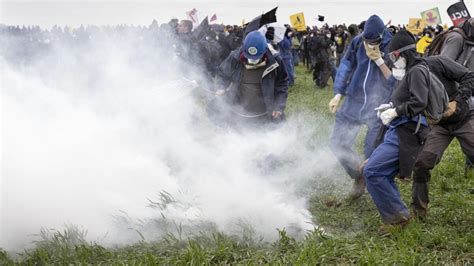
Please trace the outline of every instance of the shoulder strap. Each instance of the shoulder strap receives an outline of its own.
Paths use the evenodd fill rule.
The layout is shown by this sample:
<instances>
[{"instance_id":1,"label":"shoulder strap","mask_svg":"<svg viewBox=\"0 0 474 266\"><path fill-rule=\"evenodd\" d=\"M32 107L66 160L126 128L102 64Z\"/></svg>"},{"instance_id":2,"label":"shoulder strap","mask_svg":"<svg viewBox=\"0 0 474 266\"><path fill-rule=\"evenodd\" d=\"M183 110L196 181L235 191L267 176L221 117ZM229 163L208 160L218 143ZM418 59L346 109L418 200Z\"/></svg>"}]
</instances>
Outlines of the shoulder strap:
<instances>
[{"instance_id":1,"label":"shoulder strap","mask_svg":"<svg viewBox=\"0 0 474 266\"><path fill-rule=\"evenodd\" d=\"M423 62L417 65L417 66L422 68L426 70L427 71L427 75L426 76L428 81L427 84L428 82L428 87L431 87L431 73L428 63L424 60L421 61Z\"/></svg>"}]
</instances>

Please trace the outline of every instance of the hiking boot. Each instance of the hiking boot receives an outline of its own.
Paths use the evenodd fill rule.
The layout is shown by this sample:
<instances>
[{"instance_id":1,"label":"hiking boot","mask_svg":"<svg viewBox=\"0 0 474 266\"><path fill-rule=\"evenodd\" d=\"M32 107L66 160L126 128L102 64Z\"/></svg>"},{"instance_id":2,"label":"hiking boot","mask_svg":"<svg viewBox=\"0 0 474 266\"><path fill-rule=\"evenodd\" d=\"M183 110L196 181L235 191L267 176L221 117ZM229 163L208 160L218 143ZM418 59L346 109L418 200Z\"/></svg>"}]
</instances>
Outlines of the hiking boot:
<instances>
[{"instance_id":1,"label":"hiking boot","mask_svg":"<svg viewBox=\"0 0 474 266\"><path fill-rule=\"evenodd\" d=\"M403 229L407 227L410 221L410 218L408 217L401 217L401 219L399 222L388 224L383 224L379 227L378 232L379 236L383 237L387 237L391 235L394 230L399 229Z\"/></svg>"},{"instance_id":2,"label":"hiking boot","mask_svg":"<svg viewBox=\"0 0 474 266\"><path fill-rule=\"evenodd\" d=\"M361 175L354 179L354 180L351 192L349 193L349 197L351 200L355 200L359 198L364 194L365 190L365 180L363 176Z\"/></svg>"},{"instance_id":3,"label":"hiking boot","mask_svg":"<svg viewBox=\"0 0 474 266\"><path fill-rule=\"evenodd\" d=\"M426 221L427 215L427 209L412 208L412 211L413 217L423 222Z\"/></svg>"}]
</instances>

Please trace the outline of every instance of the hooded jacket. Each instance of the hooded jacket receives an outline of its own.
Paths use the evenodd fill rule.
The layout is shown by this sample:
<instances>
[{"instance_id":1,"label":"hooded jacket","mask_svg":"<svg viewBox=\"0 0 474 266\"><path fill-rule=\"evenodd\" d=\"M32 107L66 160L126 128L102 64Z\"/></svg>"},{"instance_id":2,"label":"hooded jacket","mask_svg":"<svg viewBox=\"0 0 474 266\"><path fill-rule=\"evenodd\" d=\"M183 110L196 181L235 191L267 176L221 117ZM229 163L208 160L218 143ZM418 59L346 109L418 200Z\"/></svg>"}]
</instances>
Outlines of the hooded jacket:
<instances>
[{"instance_id":1,"label":"hooded jacket","mask_svg":"<svg viewBox=\"0 0 474 266\"><path fill-rule=\"evenodd\" d=\"M282 59L292 59L291 46L291 38L286 36L285 36L281 42L277 45L280 47L279 53Z\"/></svg>"},{"instance_id":2,"label":"hooded jacket","mask_svg":"<svg viewBox=\"0 0 474 266\"><path fill-rule=\"evenodd\" d=\"M279 111L283 112L286 106L288 94L288 75L281 58L276 51L271 52L270 44L265 53L266 61L265 69L262 75L262 87L263 97L267 111L267 115L271 115L273 111ZM239 85L241 80L244 64L241 60L242 49L233 51L219 66L218 74L220 79L220 85L226 88L226 100L234 104L238 99L239 93Z\"/></svg>"},{"instance_id":3,"label":"hooded jacket","mask_svg":"<svg viewBox=\"0 0 474 266\"><path fill-rule=\"evenodd\" d=\"M368 39L373 39L382 34L382 40L379 48L383 56L388 54L388 45L392 38L391 34L385 27L382 20L378 16L373 15L366 21L363 33L355 37L351 42L339 66L334 84L334 94L342 94L346 97L340 111L348 118L355 121L360 121L370 119L377 119L374 109L379 105L389 100L392 90L392 86L387 82L378 66L367 57L363 41L363 36Z\"/></svg>"},{"instance_id":4,"label":"hooded jacket","mask_svg":"<svg viewBox=\"0 0 474 266\"><path fill-rule=\"evenodd\" d=\"M451 101L455 100L459 105L453 117L441 120L440 124L455 124L461 121L468 111L467 102L471 96L474 85L474 73L449 58L442 56L431 56L421 59L416 59L413 65L407 70L407 74L402 81L400 81L393 93L391 100L396 108L396 112L400 117L404 116L410 118L422 113L428 104L428 94L429 90L428 79L428 71L420 66L422 64L428 65L430 72L438 77L443 84ZM464 104L465 110L457 110ZM456 86L455 82L459 83L459 87ZM395 119L392 123L397 121Z\"/></svg>"}]
</instances>

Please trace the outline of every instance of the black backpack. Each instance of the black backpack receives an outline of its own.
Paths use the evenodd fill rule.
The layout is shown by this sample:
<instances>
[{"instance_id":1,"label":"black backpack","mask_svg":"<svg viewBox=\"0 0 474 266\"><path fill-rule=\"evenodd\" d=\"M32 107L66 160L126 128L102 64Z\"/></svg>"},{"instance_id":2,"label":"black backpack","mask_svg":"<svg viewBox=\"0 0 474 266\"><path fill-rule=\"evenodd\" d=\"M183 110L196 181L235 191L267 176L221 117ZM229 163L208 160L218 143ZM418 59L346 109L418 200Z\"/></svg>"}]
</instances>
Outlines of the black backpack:
<instances>
[{"instance_id":1,"label":"black backpack","mask_svg":"<svg viewBox=\"0 0 474 266\"><path fill-rule=\"evenodd\" d=\"M428 84L429 88L428 97L428 101L427 106L423 112L428 121L429 124L437 124L442 119L444 114L448 107L449 101L449 97L447 92L443 84L437 76L431 72L427 64L420 64L419 66L427 70L428 76Z\"/></svg>"}]
</instances>

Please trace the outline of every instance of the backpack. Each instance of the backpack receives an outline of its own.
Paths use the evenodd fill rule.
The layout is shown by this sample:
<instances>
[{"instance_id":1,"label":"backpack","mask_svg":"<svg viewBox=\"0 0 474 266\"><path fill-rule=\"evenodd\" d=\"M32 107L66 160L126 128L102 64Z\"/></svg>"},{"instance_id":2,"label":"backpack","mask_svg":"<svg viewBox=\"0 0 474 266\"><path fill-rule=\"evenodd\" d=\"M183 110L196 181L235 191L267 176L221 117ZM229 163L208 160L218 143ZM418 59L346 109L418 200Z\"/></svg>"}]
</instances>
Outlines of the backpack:
<instances>
[{"instance_id":1,"label":"backpack","mask_svg":"<svg viewBox=\"0 0 474 266\"><path fill-rule=\"evenodd\" d=\"M427 64L420 64L421 67L426 69L428 73L428 85L429 89L428 94L428 102L426 107L423 112L428 121L429 124L437 124L443 117L444 112L447 110L449 102L449 97L447 92L443 84L437 76L431 72Z\"/></svg>"},{"instance_id":2,"label":"backpack","mask_svg":"<svg viewBox=\"0 0 474 266\"><path fill-rule=\"evenodd\" d=\"M459 34L463 37L464 41L464 46L466 46L467 38L467 37L463 30L459 28L456 27L452 29L444 31L435 37L430 44L426 48L424 55L425 57L429 56L438 55L440 54L447 37L451 32L455 32ZM467 43L471 45L473 44L471 43ZM458 56L458 57L462 54L460 53ZM458 58L455 59L456 62ZM464 49L467 47L462 48Z\"/></svg>"}]
</instances>

